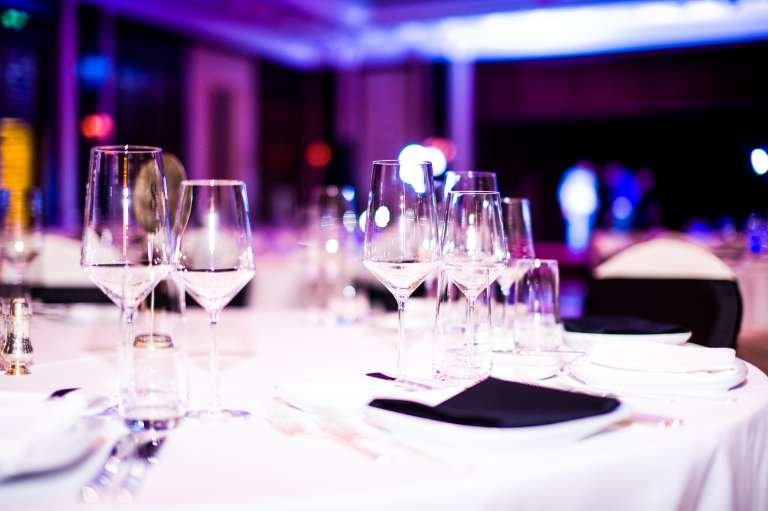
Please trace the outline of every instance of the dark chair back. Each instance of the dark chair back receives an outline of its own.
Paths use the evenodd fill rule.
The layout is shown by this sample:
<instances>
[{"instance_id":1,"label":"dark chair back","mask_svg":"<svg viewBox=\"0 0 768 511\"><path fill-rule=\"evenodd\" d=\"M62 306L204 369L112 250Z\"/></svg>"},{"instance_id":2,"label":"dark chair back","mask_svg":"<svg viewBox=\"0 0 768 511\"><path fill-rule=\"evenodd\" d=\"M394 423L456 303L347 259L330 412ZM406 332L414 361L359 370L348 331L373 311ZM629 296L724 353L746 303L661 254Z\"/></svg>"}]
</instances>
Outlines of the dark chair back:
<instances>
[{"instance_id":1,"label":"dark chair back","mask_svg":"<svg viewBox=\"0 0 768 511\"><path fill-rule=\"evenodd\" d=\"M705 346L735 348L742 316L742 303L737 281L719 280L663 278L603 278L590 280L583 310L586 315L610 315L635 316L654 321L677 324L688 328L694 333L690 341Z\"/></svg>"}]
</instances>

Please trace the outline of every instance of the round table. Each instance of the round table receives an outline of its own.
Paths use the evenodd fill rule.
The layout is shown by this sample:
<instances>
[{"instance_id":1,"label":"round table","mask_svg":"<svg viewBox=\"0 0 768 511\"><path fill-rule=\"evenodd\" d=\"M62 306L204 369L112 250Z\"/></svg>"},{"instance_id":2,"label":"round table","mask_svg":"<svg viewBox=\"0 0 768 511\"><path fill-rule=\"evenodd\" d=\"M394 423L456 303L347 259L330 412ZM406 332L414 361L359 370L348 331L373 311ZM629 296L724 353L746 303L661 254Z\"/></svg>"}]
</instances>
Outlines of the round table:
<instances>
[{"instance_id":1,"label":"round table","mask_svg":"<svg viewBox=\"0 0 768 511\"><path fill-rule=\"evenodd\" d=\"M277 381L324 379L345 379L365 385L367 371L390 372L394 361L394 331L375 330L368 325L320 326L308 322L303 311L234 309L223 312L221 324L224 402L255 411L251 420L222 424L209 424L187 421L169 434L157 464L151 469L133 506L142 509L326 509L330 510L455 509L567 509L678 510L768 509L768 378L751 366L747 384L729 392L730 399L635 399L626 401L638 411L683 419L683 426L662 430L640 426L604 433L568 445L535 445L489 452L469 469L408 453L373 460L323 435L287 435L271 426L261 412ZM108 393L114 373L113 349L119 337L117 310L108 307L61 321L34 317L31 334L37 358L30 377L0 377L0 391L31 390L48 392L62 387L81 386L92 393ZM79 488L99 470L110 444L106 442L101 451L76 467L60 473L0 484L0 501L5 509L59 509L83 507L78 500ZM207 340L206 319L199 309L189 311L184 342L190 354L193 401L204 396Z\"/></svg>"}]
</instances>

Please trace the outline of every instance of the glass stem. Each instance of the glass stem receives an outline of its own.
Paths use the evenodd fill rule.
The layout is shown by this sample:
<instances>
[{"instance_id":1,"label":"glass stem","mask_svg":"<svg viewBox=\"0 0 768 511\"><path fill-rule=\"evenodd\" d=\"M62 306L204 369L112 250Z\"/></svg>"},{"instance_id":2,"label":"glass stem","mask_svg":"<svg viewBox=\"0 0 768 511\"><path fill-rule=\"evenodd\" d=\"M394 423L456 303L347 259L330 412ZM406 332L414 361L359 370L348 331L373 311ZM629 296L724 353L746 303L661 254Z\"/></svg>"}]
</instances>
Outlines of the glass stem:
<instances>
[{"instance_id":1,"label":"glass stem","mask_svg":"<svg viewBox=\"0 0 768 511\"><path fill-rule=\"evenodd\" d=\"M209 329L211 337L211 341L209 359L209 373L210 397L209 414L214 415L220 413L221 409L220 383L219 366L219 357L217 333L217 326L219 318L219 312L210 314Z\"/></svg>"},{"instance_id":2,"label":"glass stem","mask_svg":"<svg viewBox=\"0 0 768 511\"><path fill-rule=\"evenodd\" d=\"M501 322L503 331L506 332L508 327L507 323L509 303L509 296L511 288L509 287L499 286L504 299L502 310L502 318Z\"/></svg>"},{"instance_id":3,"label":"glass stem","mask_svg":"<svg viewBox=\"0 0 768 511\"><path fill-rule=\"evenodd\" d=\"M396 380L401 382L406 380L407 369L406 358L406 345L404 327L404 316L406 301L406 299L398 298L398 327L399 335L397 361Z\"/></svg>"},{"instance_id":4,"label":"glass stem","mask_svg":"<svg viewBox=\"0 0 768 511\"><path fill-rule=\"evenodd\" d=\"M471 354L475 345L476 327L475 311L476 305L476 297L472 299L468 299L468 325L467 334L465 342L465 349L467 354Z\"/></svg>"},{"instance_id":5,"label":"glass stem","mask_svg":"<svg viewBox=\"0 0 768 511\"><path fill-rule=\"evenodd\" d=\"M119 378L119 386L117 396L119 401L124 389L129 391L133 384L133 361L132 352L134 337L134 309L124 309L122 311L122 321L124 337L119 350L118 356L119 374L123 377Z\"/></svg>"}]
</instances>

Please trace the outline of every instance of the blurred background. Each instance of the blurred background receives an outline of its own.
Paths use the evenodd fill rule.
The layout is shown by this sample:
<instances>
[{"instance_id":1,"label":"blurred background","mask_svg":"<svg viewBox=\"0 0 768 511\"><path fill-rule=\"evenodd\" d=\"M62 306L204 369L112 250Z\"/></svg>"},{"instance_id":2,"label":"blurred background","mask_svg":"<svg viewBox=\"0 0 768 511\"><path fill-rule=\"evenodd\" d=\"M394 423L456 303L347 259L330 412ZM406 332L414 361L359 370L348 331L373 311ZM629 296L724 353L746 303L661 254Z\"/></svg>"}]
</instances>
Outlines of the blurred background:
<instances>
[{"instance_id":1,"label":"blurred background","mask_svg":"<svg viewBox=\"0 0 768 511\"><path fill-rule=\"evenodd\" d=\"M529 196L539 255L560 258L564 276L578 283L593 264L633 241L664 230L679 231L734 259L765 250L768 179L768 0L610 0L225 0L20 0L0 2L0 168L4 188L42 188L43 222L48 230L80 236L89 147L111 143L156 145L179 157L191 177L233 177L248 183L254 223L267 229L297 226L318 187L336 184L358 217L364 206L372 159L397 158L403 149L431 155L438 176L447 169L496 171L503 195Z\"/></svg>"}]
</instances>

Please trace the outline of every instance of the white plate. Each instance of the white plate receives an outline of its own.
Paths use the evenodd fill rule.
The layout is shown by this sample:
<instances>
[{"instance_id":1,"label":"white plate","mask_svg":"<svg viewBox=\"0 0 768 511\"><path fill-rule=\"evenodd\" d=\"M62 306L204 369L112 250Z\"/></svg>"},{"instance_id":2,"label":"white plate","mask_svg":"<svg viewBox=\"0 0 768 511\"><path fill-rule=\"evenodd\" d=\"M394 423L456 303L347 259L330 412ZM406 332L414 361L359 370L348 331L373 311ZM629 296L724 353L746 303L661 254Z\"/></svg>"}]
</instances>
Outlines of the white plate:
<instances>
[{"instance_id":1,"label":"white plate","mask_svg":"<svg viewBox=\"0 0 768 511\"><path fill-rule=\"evenodd\" d=\"M582 350L589 350L594 343L601 342L611 342L615 341L628 342L651 342L675 345L681 345L686 343L692 336L692 331L678 333L658 334L601 334L564 331L564 340L566 344L572 348Z\"/></svg>"},{"instance_id":2,"label":"white plate","mask_svg":"<svg viewBox=\"0 0 768 511\"><path fill-rule=\"evenodd\" d=\"M620 369L590 363L587 357L576 361L566 367L564 371L566 375L574 377L578 380L592 386L611 389L618 388L637 390L642 390L674 394L682 392L694 393L719 392L724 392L742 383L746 378L748 370L746 365L741 359L736 359L736 364L733 370L709 372L703 371L680 373L641 371Z\"/></svg>"},{"instance_id":3,"label":"white plate","mask_svg":"<svg viewBox=\"0 0 768 511\"><path fill-rule=\"evenodd\" d=\"M632 412L628 405L622 403L615 411L606 414L549 425L513 428L492 428L451 424L371 407L366 408L365 417L370 423L397 435L409 436L413 440L432 442L459 449L519 447L541 448L542 445L564 444L580 440L614 423L629 417Z\"/></svg>"}]
</instances>

